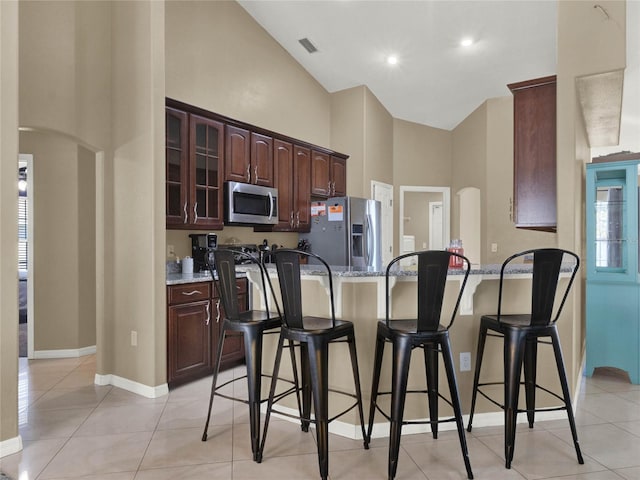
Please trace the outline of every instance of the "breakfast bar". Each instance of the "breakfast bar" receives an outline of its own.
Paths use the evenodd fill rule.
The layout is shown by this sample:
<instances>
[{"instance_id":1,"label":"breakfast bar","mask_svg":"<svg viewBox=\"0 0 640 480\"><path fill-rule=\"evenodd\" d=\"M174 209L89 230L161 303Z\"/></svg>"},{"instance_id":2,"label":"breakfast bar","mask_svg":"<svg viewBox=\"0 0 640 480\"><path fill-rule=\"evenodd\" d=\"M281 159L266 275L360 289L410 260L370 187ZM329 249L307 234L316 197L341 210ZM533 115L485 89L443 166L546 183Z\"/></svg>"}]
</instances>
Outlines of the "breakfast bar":
<instances>
[{"instance_id":1,"label":"breakfast bar","mask_svg":"<svg viewBox=\"0 0 640 480\"><path fill-rule=\"evenodd\" d=\"M366 268L332 267L332 275L336 317L353 321L355 326L361 382L365 406L369 401L372 375L373 351L377 321L386 317L386 291L385 272ZM458 361L461 353L469 353L473 363L476 351L477 331L481 314L495 313L501 265L472 266L458 314L450 333L457 373L463 413L468 414L473 378L473 367L464 370ZM306 313L313 315L330 315L328 299L328 275L314 265L301 265L302 292ZM390 278L391 318L416 315L416 271L410 267L393 272ZM505 271L510 293L503 303L504 313L524 311L528 306L532 269L530 264L522 264ZM344 368L349 362L347 347L332 356L329 363L329 381L332 386L339 389L348 389L352 383L349 370ZM479 398L474 421L474 425L502 425L503 412L489 402ZM490 352L485 352L484 372L494 372L492 380L501 381L503 368L502 349L493 347ZM359 438L359 428L356 418L347 417L331 424L333 432L352 438ZM539 383L554 385L553 355L550 350L539 369ZM407 417L425 418L429 415L424 401L413 401L408 396L406 409ZM417 360L409 379L410 387L424 388L424 365ZM264 363L267 374L275 349L275 341L268 340L264 347L266 358ZM260 277L256 268L238 267L247 277L254 288ZM374 426L374 436L387 436L388 423L379 418ZM389 363L384 361L380 384L390 385L391 373ZM448 281L461 284L464 277L461 270L449 269ZM443 311L450 311L455 300L453 294L445 296ZM424 431L424 426L408 425L402 433L416 433ZM571 317L571 305L566 305L561 318L560 323L567 323L562 317ZM540 402L552 407L557 402L551 398L539 398ZM276 277L275 266L268 266L269 276ZM441 402L443 415L448 415L448 405ZM561 274L561 281L567 281L568 274ZM440 375L440 382L446 382L446 375ZM562 341L568 345L572 339L568 338ZM554 418L555 413L549 413L548 418ZM439 386L446 391L446 384ZM261 298L254 294L253 299ZM255 304L252 308L261 308Z\"/></svg>"}]
</instances>

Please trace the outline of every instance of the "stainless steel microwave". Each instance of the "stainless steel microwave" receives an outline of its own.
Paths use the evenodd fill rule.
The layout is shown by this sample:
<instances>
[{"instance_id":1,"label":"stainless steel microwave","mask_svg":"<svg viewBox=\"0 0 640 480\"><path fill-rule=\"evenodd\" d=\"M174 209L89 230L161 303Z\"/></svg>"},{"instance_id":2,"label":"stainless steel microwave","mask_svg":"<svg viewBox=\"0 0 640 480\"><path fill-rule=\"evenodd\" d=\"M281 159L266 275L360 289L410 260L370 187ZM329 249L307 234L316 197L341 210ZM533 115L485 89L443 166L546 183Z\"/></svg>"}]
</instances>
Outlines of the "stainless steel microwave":
<instances>
[{"instance_id":1,"label":"stainless steel microwave","mask_svg":"<svg viewBox=\"0 0 640 480\"><path fill-rule=\"evenodd\" d=\"M277 209L278 201L278 191L274 188L229 181L231 182L225 182L225 224L234 225L273 225L278 223L278 213Z\"/></svg>"}]
</instances>

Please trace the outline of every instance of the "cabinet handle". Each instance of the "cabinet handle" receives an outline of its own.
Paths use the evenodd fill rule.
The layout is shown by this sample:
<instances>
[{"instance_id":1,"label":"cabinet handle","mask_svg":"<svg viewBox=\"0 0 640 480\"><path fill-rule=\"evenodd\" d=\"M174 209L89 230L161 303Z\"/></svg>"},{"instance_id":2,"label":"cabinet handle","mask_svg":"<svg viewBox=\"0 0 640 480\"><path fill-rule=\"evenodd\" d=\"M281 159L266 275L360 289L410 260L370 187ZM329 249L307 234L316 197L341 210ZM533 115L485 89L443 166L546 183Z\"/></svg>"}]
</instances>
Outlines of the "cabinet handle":
<instances>
[{"instance_id":1,"label":"cabinet handle","mask_svg":"<svg viewBox=\"0 0 640 480\"><path fill-rule=\"evenodd\" d=\"M293 228L294 224L294 213L292 210L290 213L290 219L289 223L291 228Z\"/></svg>"},{"instance_id":2,"label":"cabinet handle","mask_svg":"<svg viewBox=\"0 0 640 480\"><path fill-rule=\"evenodd\" d=\"M251 179L250 172L250 165L247 165L247 171L246 173L247 177L247 181L249 184Z\"/></svg>"},{"instance_id":3,"label":"cabinet handle","mask_svg":"<svg viewBox=\"0 0 640 480\"><path fill-rule=\"evenodd\" d=\"M206 307L207 318L206 319L205 325L208 326L210 322L211 317L210 312L210 304L211 303L207 302Z\"/></svg>"},{"instance_id":4,"label":"cabinet handle","mask_svg":"<svg viewBox=\"0 0 640 480\"><path fill-rule=\"evenodd\" d=\"M330 197L331 194L331 181L329 181L328 184L327 192Z\"/></svg>"},{"instance_id":5,"label":"cabinet handle","mask_svg":"<svg viewBox=\"0 0 640 480\"><path fill-rule=\"evenodd\" d=\"M187 296L191 296L197 294L201 294L202 292L198 290L191 290L193 291L185 292L181 292L181 294Z\"/></svg>"},{"instance_id":6,"label":"cabinet handle","mask_svg":"<svg viewBox=\"0 0 640 480\"><path fill-rule=\"evenodd\" d=\"M198 203L199 202L195 202L193 210L194 212L194 223L196 223L198 219L197 209Z\"/></svg>"},{"instance_id":7,"label":"cabinet handle","mask_svg":"<svg viewBox=\"0 0 640 480\"><path fill-rule=\"evenodd\" d=\"M335 182L331 182L331 194L334 195L335 195Z\"/></svg>"},{"instance_id":8,"label":"cabinet handle","mask_svg":"<svg viewBox=\"0 0 640 480\"><path fill-rule=\"evenodd\" d=\"M216 323L220 323L219 322L221 316L220 307L220 301L219 299L216 303Z\"/></svg>"},{"instance_id":9,"label":"cabinet handle","mask_svg":"<svg viewBox=\"0 0 640 480\"><path fill-rule=\"evenodd\" d=\"M183 206L184 215L184 219L183 223L186 224L188 221L187 203L188 202L185 202Z\"/></svg>"},{"instance_id":10,"label":"cabinet handle","mask_svg":"<svg viewBox=\"0 0 640 480\"><path fill-rule=\"evenodd\" d=\"M298 212L300 211L296 212L296 227L299 227L300 225L300 212Z\"/></svg>"},{"instance_id":11,"label":"cabinet handle","mask_svg":"<svg viewBox=\"0 0 640 480\"><path fill-rule=\"evenodd\" d=\"M258 181L258 168L257 163L254 168L254 183L258 184L257 183Z\"/></svg>"}]
</instances>

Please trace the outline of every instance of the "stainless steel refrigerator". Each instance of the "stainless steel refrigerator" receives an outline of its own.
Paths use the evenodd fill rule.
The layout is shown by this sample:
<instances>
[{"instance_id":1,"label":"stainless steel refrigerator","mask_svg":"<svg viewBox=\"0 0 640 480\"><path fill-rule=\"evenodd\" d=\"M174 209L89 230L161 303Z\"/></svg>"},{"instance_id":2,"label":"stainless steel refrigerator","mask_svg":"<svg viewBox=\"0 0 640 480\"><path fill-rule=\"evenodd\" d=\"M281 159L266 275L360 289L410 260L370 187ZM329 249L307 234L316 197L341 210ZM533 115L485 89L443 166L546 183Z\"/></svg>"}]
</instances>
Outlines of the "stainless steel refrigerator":
<instances>
[{"instance_id":1,"label":"stainless steel refrigerator","mask_svg":"<svg viewBox=\"0 0 640 480\"><path fill-rule=\"evenodd\" d=\"M305 240L309 243L311 252L320 256L332 266L367 267L377 270L381 269L381 206L379 201L352 197L335 197L324 201L312 202L311 211L311 228L309 233L299 235L301 240Z\"/></svg>"}]
</instances>

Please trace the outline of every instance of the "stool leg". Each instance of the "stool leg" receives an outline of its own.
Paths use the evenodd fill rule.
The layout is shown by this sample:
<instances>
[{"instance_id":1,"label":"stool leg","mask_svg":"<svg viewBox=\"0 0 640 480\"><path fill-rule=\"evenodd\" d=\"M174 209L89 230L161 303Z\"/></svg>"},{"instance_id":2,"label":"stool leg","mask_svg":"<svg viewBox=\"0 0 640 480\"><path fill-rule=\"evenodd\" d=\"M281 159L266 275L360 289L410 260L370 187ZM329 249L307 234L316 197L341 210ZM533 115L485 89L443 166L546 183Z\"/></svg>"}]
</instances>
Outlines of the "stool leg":
<instances>
[{"instance_id":1,"label":"stool leg","mask_svg":"<svg viewBox=\"0 0 640 480\"><path fill-rule=\"evenodd\" d=\"M423 347L427 384L429 411L429 417L431 421L430 425L433 439L437 439L438 435L438 404L439 400L438 395L438 355L437 346L433 344L428 344Z\"/></svg>"},{"instance_id":2,"label":"stool leg","mask_svg":"<svg viewBox=\"0 0 640 480\"><path fill-rule=\"evenodd\" d=\"M510 470L514 452L519 390L520 386L520 377L524 354L526 335L516 329L505 329L504 336L504 398L505 436L505 467Z\"/></svg>"},{"instance_id":3,"label":"stool leg","mask_svg":"<svg viewBox=\"0 0 640 480\"><path fill-rule=\"evenodd\" d=\"M308 361L309 365L312 395L314 402L318 456L319 466L321 478L325 480L328 478L328 380L328 345L326 341L314 338L308 343L309 351Z\"/></svg>"},{"instance_id":4,"label":"stool leg","mask_svg":"<svg viewBox=\"0 0 640 480\"><path fill-rule=\"evenodd\" d=\"M584 464L584 462L578 440L574 416L566 374L560 341L557 329L554 328L551 335L556 362L564 399L573 440L579 464Z\"/></svg>"},{"instance_id":5,"label":"stool leg","mask_svg":"<svg viewBox=\"0 0 640 480\"><path fill-rule=\"evenodd\" d=\"M204 431L202 437L202 441L206 441L208 437L208 427L210 422L213 402L215 394L219 369L221 361L223 347L224 343L224 339L226 335L226 329L223 322L223 326L220 335L218 345L218 353L215 362L209 404L207 418L205 424Z\"/></svg>"},{"instance_id":6,"label":"stool leg","mask_svg":"<svg viewBox=\"0 0 640 480\"><path fill-rule=\"evenodd\" d=\"M535 416L536 378L537 362L537 347L538 345L537 338L533 337L527 339L525 347L524 364L525 390L526 400L527 416L529 428L533 428L534 424Z\"/></svg>"},{"instance_id":7,"label":"stool leg","mask_svg":"<svg viewBox=\"0 0 640 480\"><path fill-rule=\"evenodd\" d=\"M369 415L369 421L367 435L367 442L370 442L374 423L379 384L385 343L384 337L378 332L376 337L375 352L373 370L373 374Z\"/></svg>"},{"instance_id":8,"label":"stool leg","mask_svg":"<svg viewBox=\"0 0 640 480\"><path fill-rule=\"evenodd\" d=\"M360 421L363 438L364 448L369 450L369 443L365 428L362 400L362 394L359 376L359 370L358 366L356 345L354 332L352 331L348 336L348 341L351 359L356 394L358 406L358 410Z\"/></svg>"},{"instance_id":9,"label":"stool leg","mask_svg":"<svg viewBox=\"0 0 640 480\"><path fill-rule=\"evenodd\" d=\"M269 422L273 406L281 359L285 336L280 332L272 376L270 389L265 417L264 426L259 452L255 461L260 464L263 456L263 455L267 434Z\"/></svg>"},{"instance_id":10,"label":"stool leg","mask_svg":"<svg viewBox=\"0 0 640 480\"><path fill-rule=\"evenodd\" d=\"M472 393L472 399L470 413L468 422L467 431L471 433L472 427L472 422L474 414L477 395L479 379L487 333L487 327L481 324L478 338L478 342L476 359L476 363Z\"/></svg>"},{"instance_id":11,"label":"stool leg","mask_svg":"<svg viewBox=\"0 0 640 480\"><path fill-rule=\"evenodd\" d=\"M470 462L464 427L462 419L462 412L457 384L457 380L455 372L455 368L448 335L441 341L441 345L450 393L451 401L453 408L464 462L467 473L468 479L474 479Z\"/></svg>"},{"instance_id":12,"label":"stool leg","mask_svg":"<svg viewBox=\"0 0 640 480\"><path fill-rule=\"evenodd\" d=\"M300 394L300 383L299 379L298 374L297 364L295 356L295 343L293 340L289 340L289 349L292 368L293 374L293 379L296 397L297 404L299 413L301 420L303 417L302 411L303 412Z\"/></svg>"},{"instance_id":13,"label":"stool leg","mask_svg":"<svg viewBox=\"0 0 640 480\"><path fill-rule=\"evenodd\" d=\"M258 461L259 457L260 435L261 378L262 366L262 332L255 328L244 328L244 337L245 357L247 373L248 397L248 401L250 421L250 432L252 452L254 461Z\"/></svg>"},{"instance_id":14,"label":"stool leg","mask_svg":"<svg viewBox=\"0 0 640 480\"><path fill-rule=\"evenodd\" d=\"M411 354L411 340L405 337L399 336L394 339L393 344L393 357L391 414L389 448L388 475L388 479L391 480L395 477L397 469L403 418Z\"/></svg>"},{"instance_id":15,"label":"stool leg","mask_svg":"<svg viewBox=\"0 0 640 480\"><path fill-rule=\"evenodd\" d=\"M301 428L303 432L308 432L310 423L311 401L312 392L311 391L309 363L308 359L309 355L308 347L305 342L300 345L301 352L300 356L301 360L301 372L302 394L302 421Z\"/></svg>"}]
</instances>

